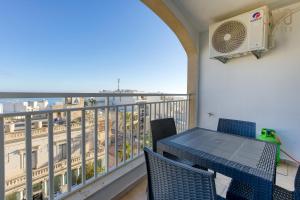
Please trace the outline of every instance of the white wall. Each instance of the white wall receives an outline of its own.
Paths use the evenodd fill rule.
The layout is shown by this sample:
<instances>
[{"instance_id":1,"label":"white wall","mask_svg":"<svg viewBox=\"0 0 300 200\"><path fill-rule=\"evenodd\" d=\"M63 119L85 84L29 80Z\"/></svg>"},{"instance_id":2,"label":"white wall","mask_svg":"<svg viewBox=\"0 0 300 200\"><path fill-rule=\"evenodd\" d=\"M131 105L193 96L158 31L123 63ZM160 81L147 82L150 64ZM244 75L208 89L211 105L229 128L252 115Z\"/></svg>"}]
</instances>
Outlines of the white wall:
<instances>
[{"instance_id":1,"label":"white wall","mask_svg":"<svg viewBox=\"0 0 300 200\"><path fill-rule=\"evenodd\" d=\"M273 128L277 131L283 143L283 148L300 160L300 57L300 11L292 16L292 25L280 25L276 37L276 48L270 51L259 60L252 55L232 60L225 64L219 62L208 58L208 32L200 34L200 68L199 91L199 126L211 129L216 129L219 117L238 119L242 120L253 121L257 123L257 133L259 133L262 127ZM215 115L208 117L210 112ZM299 8L300 4L296 4L292 7L298 6Z\"/></svg>"}]
</instances>

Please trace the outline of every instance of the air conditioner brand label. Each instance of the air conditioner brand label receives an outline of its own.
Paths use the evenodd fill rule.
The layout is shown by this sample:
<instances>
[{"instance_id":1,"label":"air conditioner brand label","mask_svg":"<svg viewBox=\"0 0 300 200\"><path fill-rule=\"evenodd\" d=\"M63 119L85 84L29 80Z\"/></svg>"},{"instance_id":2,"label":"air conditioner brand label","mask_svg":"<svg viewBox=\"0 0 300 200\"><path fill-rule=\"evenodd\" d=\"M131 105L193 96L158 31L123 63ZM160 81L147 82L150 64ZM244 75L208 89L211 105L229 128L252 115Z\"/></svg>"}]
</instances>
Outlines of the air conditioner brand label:
<instances>
[{"instance_id":1,"label":"air conditioner brand label","mask_svg":"<svg viewBox=\"0 0 300 200\"><path fill-rule=\"evenodd\" d=\"M251 18L250 22L252 22L257 21L262 19L262 12L261 12L257 11L259 12L254 12L251 16Z\"/></svg>"}]
</instances>

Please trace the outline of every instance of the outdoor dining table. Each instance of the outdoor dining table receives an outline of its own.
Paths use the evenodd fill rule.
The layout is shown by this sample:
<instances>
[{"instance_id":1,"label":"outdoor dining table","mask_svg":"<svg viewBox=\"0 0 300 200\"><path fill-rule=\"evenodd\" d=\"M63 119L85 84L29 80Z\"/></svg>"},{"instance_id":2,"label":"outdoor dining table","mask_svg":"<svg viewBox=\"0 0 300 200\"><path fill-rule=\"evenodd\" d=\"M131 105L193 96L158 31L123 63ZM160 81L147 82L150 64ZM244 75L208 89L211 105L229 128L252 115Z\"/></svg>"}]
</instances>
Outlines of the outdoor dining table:
<instances>
[{"instance_id":1,"label":"outdoor dining table","mask_svg":"<svg viewBox=\"0 0 300 200\"><path fill-rule=\"evenodd\" d=\"M179 159L188 160L197 165L211 169L224 175L251 185L254 190L254 200L265 200L272 199L273 185L275 183L276 169L276 145L273 144L235 135L222 133L210 130L199 128L194 128L181 133L158 141L157 146L158 153L163 154L164 152L172 154L178 157Z\"/></svg>"}]
</instances>

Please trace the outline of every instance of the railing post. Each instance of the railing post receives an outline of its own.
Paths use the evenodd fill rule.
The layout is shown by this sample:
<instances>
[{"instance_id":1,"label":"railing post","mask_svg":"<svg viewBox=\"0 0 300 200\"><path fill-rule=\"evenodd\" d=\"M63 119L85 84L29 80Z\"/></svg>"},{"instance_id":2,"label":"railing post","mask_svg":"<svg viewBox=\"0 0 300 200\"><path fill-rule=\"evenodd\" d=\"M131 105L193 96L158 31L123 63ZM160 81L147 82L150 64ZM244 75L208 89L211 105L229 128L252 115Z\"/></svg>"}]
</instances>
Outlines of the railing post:
<instances>
[{"instance_id":1,"label":"railing post","mask_svg":"<svg viewBox=\"0 0 300 200\"><path fill-rule=\"evenodd\" d=\"M31 114L30 116L29 114L25 116L25 124L26 130L25 134L26 150L26 199L28 200L32 199L32 143L31 138L32 140L31 133Z\"/></svg>"},{"instance_id":2,"label":"railing post","mask_svg":"<svg viewBox=\"0 0 300 200\"><path fill-rule=\"evenodd\" d=\"M5 199L5 140L4 133L5 135L4 128L4 118L2 117L0 117L0 199Z\"/></svg>"},{"instance_id":3,"label":"railing post","mask_svg":"<svg viewBox=\"0 0 300 200\"><path fill-rule=\"evenodd\" d=\"M94 176L95 178L99 175L97 173L98 163L97 165L98 161L98 109L95 109L94 112Z\"/></svg>"},{"instance_id":4,"label":"railing post","mask_svg":"<svg viewBox=\"0 0 300 200\"><path fill-rule=\"evenodd\" d=\"M187 98L187 129L191 128L190 125L190 114L191 110L190 109L190 95L188 95Z\"/></svg>"},{"instance_id":5,"label":"railing post","mask_svg":"<svg viewBox=\"0 0 300 200\"><path fill-rule=\"evenodd\" d=\"M150 102L149 107L149 120L148 135L148 139L150 146L149 145L150 149L152 147L151 142L151 135L152 137L151 128L152 112L152 105Z\"/></svg>"},{"instance_id":6,"label":"railing post","mask_svg":"<svg viewBox=\"0 0 300 200\"><path fill-rule=\"evenodd\" d=\"M167 97L163 96L163 106L162 110L163 114L162 115L164 119L166 116L166 98Z\"/></svg>"},{"instance_id":7,"label":"railing post","mask_svg":"<svg viewBox=\"0 0 300 200\"><path fill-rule=\"evenodd\" d=\"M189 129L188 128L188 101L186 98L185 103L185 130Z\"/></svg>"},{"instance_id":8,"label":"railing post","mask_svg":"<svg viewBox=\"0 0 300 200\"><path fill-rule=\"evenodd\" d=\"M172 114L173 120L175 116L174 112L174 108L175 102L173 100L172 105Z\"/></svg>"},{"instance_id":9,"label":"railing post","mask_svg":"<svg viewBox=\"0 0 300 200\"><path fill-rule=\"evenodd\" d=\"M159 102L159 108L158 109L159 115L158 119L161 119L161 102Z\"/></svg>"},{"instance_id":10,"label":"railing post","mask_svg":"<svg viewBox=\"0 0 300 200\"><path fill-rule=\"evenodd\" d=\"M85 110L82 110L82 114L81 125L82 132L81 137L82 143L81 141L82 147L81 145L82 152L81 156L82 166L82 184L84 185L86 181L86 158L85 160L86 154L86 149L85 151L86 147L85 148L86 144L86 135L85 118Z\"/></svg>"},{"instance_id":11,"label":"railing post","mask_svg":"<svg viewBox=\"0 0 300 200\"><path fill-rule=\"evenodd\" d=\"M131 143L130 141L131 145L131 159L133 159L134 151L134 135L133 137L134 131L134 105L132 105L131 112Z\"/></svg>"},{"instance_id":12,"label":"railing post","mask_svg":"<svg viewBox=\"0 0 300 200\"><path fill-rule=\"evenodd\" d=\"M49 200L53 200L54 198L54 170L53 165L54 167L53 160L53 113L49 113L48 116L48 168L49 180L48 184Z\"/></svg>"},{"instance_id":13,"label":"railing post","mask_svg":"<svg viewBox=\"0 0 300 200\"><path fill-rule=\"evenodd\" d=\"M182 132L181 127L182 123L181 116L181 102L179 99L178 104L179 111L178 109L179 113L179 132Z\"/></svg>"},{"instance_id":14,"label":"railing post","mask_svg":"<svg viewBox=\"0 0 300 200\"><path fill-rule=\"evenodd\" d=\"M152 104L150 102L149 107L149 122L151 122L152 116Z\"/></svg>"},{"instance_id":15,"label":"railing post","mask_svg":"<svg viewBox=\"0 0 300 200\"><path fill-rule=\"evenodd\" d=\"M181 129L180 124L180 100L178 100L177 103L177 123L178 121L177 126L178 132L181 132L180 127Z\"/></svg>"},{"instance_id":16,"label":"railing post","mask_svg":"<svg viewBox=\"0 0 300 200\"><path fill-rule=\"evenodd\" d=\"M126 160L126 127L127 129L126 124L126 114L127 110L125 105L124 107L123 120L124 131L123 129L124 133L123 131L123 161L125 164Z\"/></svg>"},{"instance_id":17,"label":"railing post","mask_svg":"<svg viewBox=\"0 0 300 200\"><path fill-rule=\"evenodd\" d=\"M67 191L69 192L71 191L72 183L72 178L71 161L71 143L71 112L69 111L67 111L66 119L67 133Z\"/></svg>"},{"instance_id":18,"label":"railing post","mask_svg":"<svg viewBox=\"0 0 300 200\"><path fill-rule=\"evenodd\" d=\"M143 123L143 149L145 147L146 141L146 125L147 111L147 104L144 104L143 106L144 110Z\"/></svg>"},{"instance_id":19,"label":"railing post","mask_svg":"<svg viewBox=\"0 0 300 200\"><path fill-rule=\"evenodd\" d=\"M166 104L166 116L168 119L169 115L169 102L166 102L167 106Z\"/></svg>"},{"instance_id":20,"label":"railing post","mask_svg":"<svg viewBox=\"0 0 300 200\"><path fill-rule=\"evenodd\" d=\"M109 97L106 97L105 106L106 104L105 113L105 156L106 168L106 172L109 172Z\"/></svg>"},{"instance_id":21,"label":"railing post","mask_svg":"<svg viewBox=\"0 0 300 200\"><path fill-rule=\"evenodd\" d=\"M115 167L119 166L118 165L118 141L119 124L118 114L119 110L118 106L116 107L115 108L115 115L116 119L115 124Z\"/></svg>"},{"instance_id":22,"label":"railing post","mask_svg":"<svg viewBox=\"0 0 300 200\"><path fill-rule=\"evenodd\" d=\"M140 141L141 127L140 128L141 125L140 120L141 122L140 109L140 104L138 104L138 136L137 134L138 141L138 145L137 143L138 148L137 146L138 155L140 155Z\"/></svg>"},{"instance_id":23,"label":"railing post","mask_svg":"<svg viewBox=\"0 0 300 200\"><path fill-rule=\"evenodd\" d=\"M184 128L183 123L183 118L184 104L183 105L184 101L181 101L180 105L181 113L181 117L180 115L181 121L181 132L182 132Z\"/></svg>"},{"instance_id":24,"label":"railing post","mask_svg":"<svg viewBox=\"0 0 300 200\"><path fill-rule=\"evenodd\" d=\"M156 111L157 109L156 105L157 105L155 102L154 107L154 120L157 119Z\"/></svg>"},{"instance_id":25,"label":"railing post","mask_svg":"<svg viewBox=\"0 0 300 200\"><path fill-rule=\"evenodd\" d=\"M174 115L174 119L176 128L178 128L177 123L177 102L179 101L175 101L174 104L174 110L175 108Z\"/></svg>"}]
</instances>

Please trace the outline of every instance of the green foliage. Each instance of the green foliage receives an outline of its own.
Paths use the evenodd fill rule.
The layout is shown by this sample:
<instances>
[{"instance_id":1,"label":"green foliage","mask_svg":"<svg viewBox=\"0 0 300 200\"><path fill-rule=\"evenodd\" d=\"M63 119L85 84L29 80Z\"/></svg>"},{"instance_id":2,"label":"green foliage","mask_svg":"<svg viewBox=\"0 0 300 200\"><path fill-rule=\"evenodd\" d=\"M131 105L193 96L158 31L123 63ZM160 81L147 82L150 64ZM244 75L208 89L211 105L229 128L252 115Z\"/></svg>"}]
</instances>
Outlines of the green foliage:
<instances>
[{"instance_id":1,"label":"green foliage","mask_svg":"<svg viewBox=\"0 0 300 200\"><path fill-rule=\"evenodd\" d=\"M86 179L89 179L93 177L94 175L94 162L89 162L91 163L87 163L86 166Z\"/></svg>"},{"instance_id":2,"label":"green foliage","mask_svg":"<svg viewBox=\"0 0 300 200\"><path fill-rule=\"evenodd\" d=\"M7 200L16 200L21 199L19 197L20 195L16 192L14 192L14 193L6 195L5 198Z\"/></svg>"},{"instance_id":3,"label":"green foliage","mask_svg":"<svg viewBox=\"0 0 300 200\"><path fill-rule=\"evenodd\" d=\"M90 162L86 164L86 180L87 180L93 177L94 175L94 162ZM105 170L105 168L101 165L101 161L99 161L99 163L97 165L97 171L98 175L99 173L103 173ZM79 176L76 177L76 184L80 184L82 181L82 172L80 168L80 172Z\"/></svg>"},{"instance_id":4,"label":"green foliage","mask_svg":"<svg viewBox=\"0 0 300 200\"><path fill-rule=\"evenodd\" d=\"M131 145L128 143L126 143L126 159L127 161L130 157L131 151ZM120 159L122 163L123 161L123 149L121 150L119 150L118 153L119 161Z\"/></svg>"},{"instance_id":5,"label":"green foliage","mask_svg":"<svg viewBox=\"0 0 300 200\"><path fill-rule=\"evenodd\" d=\"M131 117L132 113L130 112L126 112L126 129L129 130L130 130L131 126ZM138 127L138 115L139 114L135 113L133 115L133 123L134 127L132 127L136 130ZM124 125L123 123L119 123L119 130L123 130L124 129L123 125ZM120 121L123 121L124 115L122 115L124 114L120 115Z\"/></svg>"},{"instance_id":6,"label":"green foliage","mask_svg":"<svg viewBox=\"0 0 300 200\"><path fill-rule=\"evenodd\" d=\"M42 182L34 184L32 186L32 191L35 192L42 190L43 186Z\"/></svg>"},{"instance_id":7,"label":"green foliage","mask_svg":"<svg viewBox=\"0 0 300 200\"><path fill-rule=\"evenodd\" d=\"M61 192L61 187L60 189L61 185L62 177L61 175L57 175L59 176L55 176L54 179L54 192Z\"/></svg>"},{"instance_id":8,"label":"green foliage","mask_svg":"<svg viewBox=\"0 0 300 200\"><path fill-rule=\"evenodd\" d=\"M77 177L78 179L77 174L77 170L75 169L73 170L72 171L72 185L76 185L77 183Z\"/></svg>"}]
</instances>

